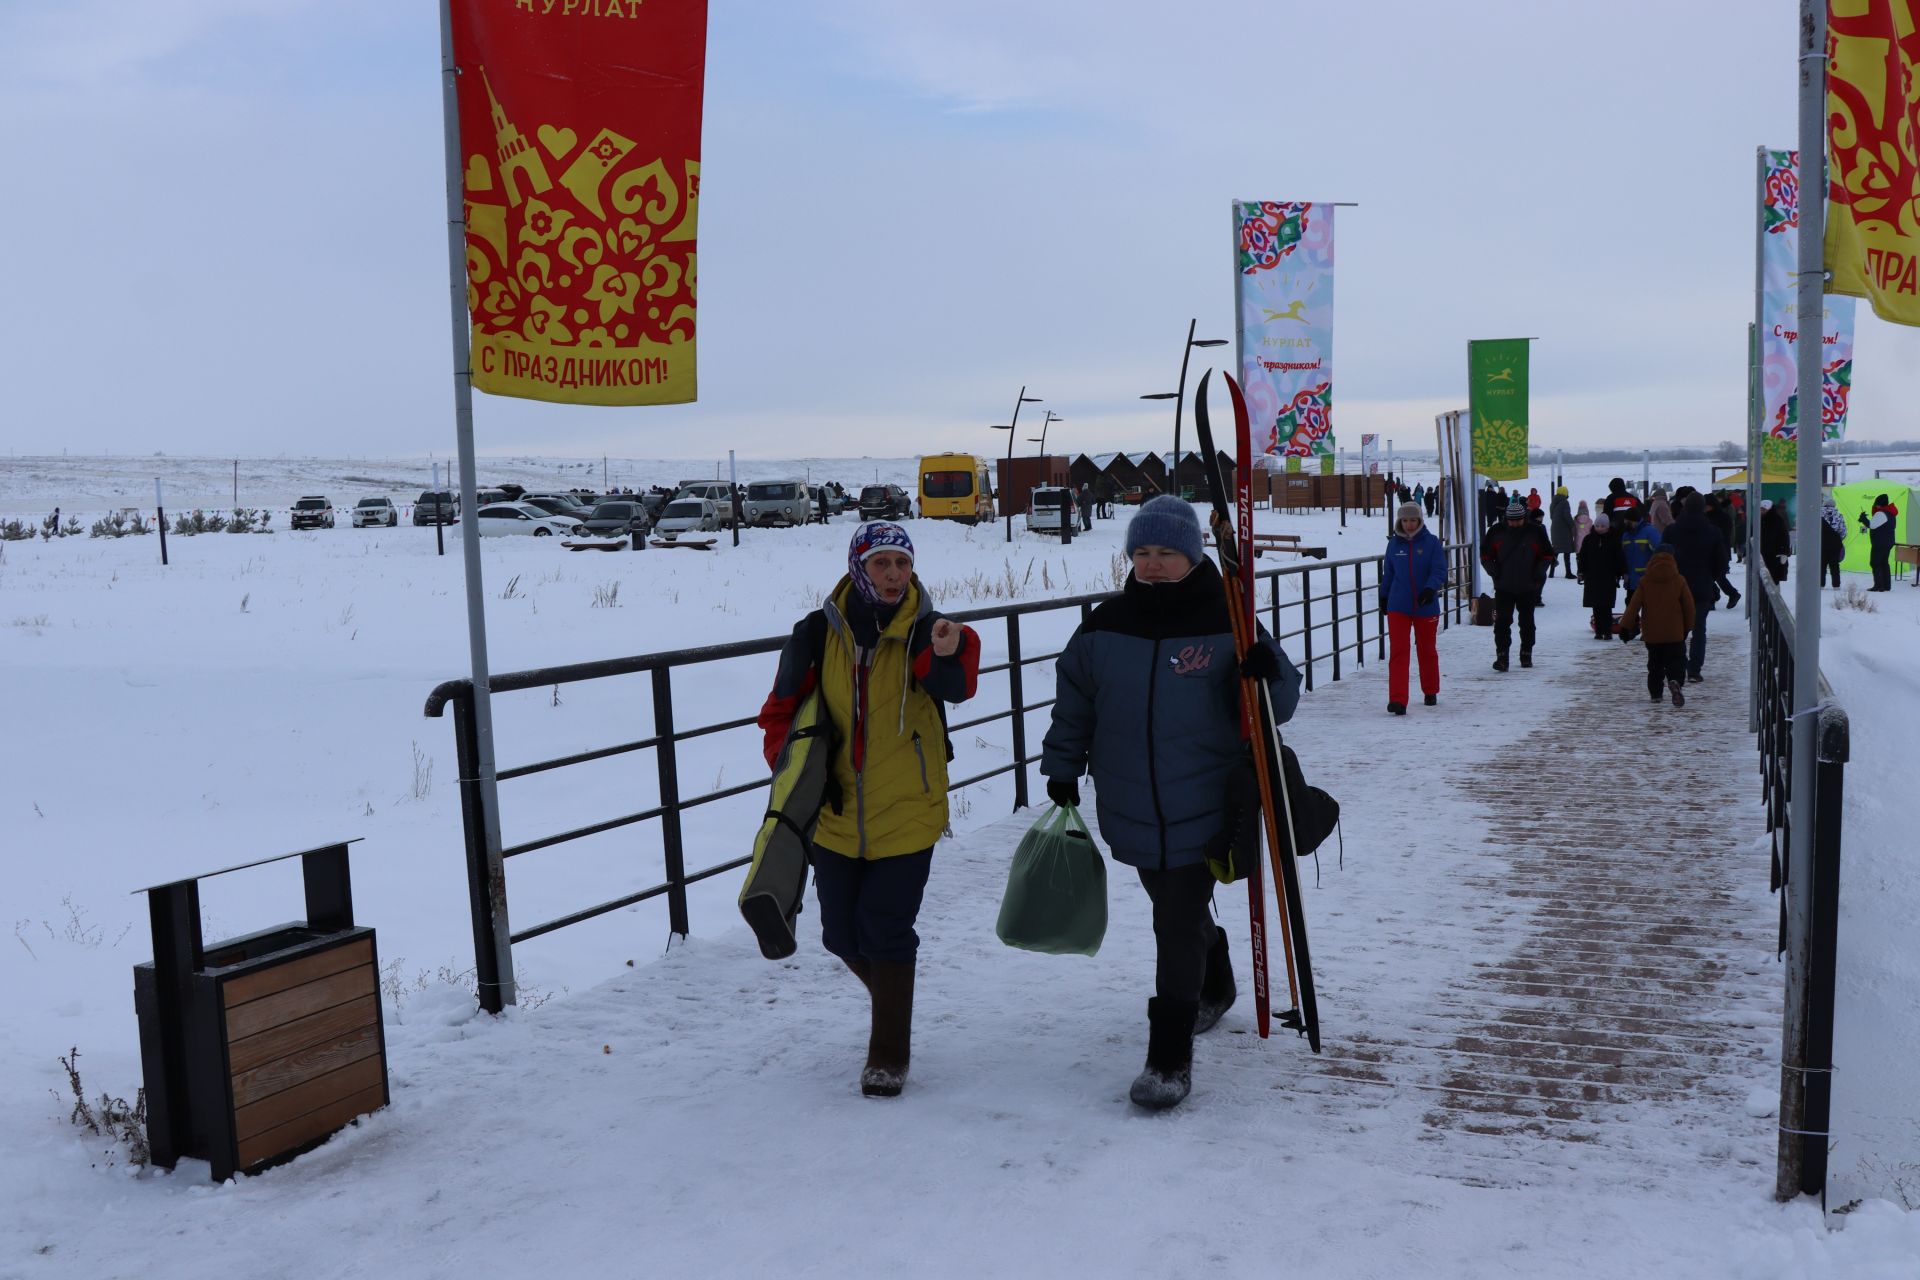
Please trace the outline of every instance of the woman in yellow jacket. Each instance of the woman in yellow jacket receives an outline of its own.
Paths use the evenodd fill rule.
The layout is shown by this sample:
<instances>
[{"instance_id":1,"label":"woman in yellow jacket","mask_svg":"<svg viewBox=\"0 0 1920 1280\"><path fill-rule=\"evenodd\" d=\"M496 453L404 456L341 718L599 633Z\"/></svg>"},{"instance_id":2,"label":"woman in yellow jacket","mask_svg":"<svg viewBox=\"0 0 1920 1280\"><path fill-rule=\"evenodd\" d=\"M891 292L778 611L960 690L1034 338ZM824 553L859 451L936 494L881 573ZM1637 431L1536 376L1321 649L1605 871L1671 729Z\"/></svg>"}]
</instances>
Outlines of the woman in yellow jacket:
<instances>
[{"instance_id":1,"label":"woman in yellow jacket","mask_svg":"<svg viewBox=\"0 0 1920 1280\"><path fill-rule=\"evenodd\" d=\"M946 704L967 700L976 688L981 645L974 631L935 612L914 570L914 548L904 528L889 521L871 521L857 527L850 542L847 573L821 606L796 625L781 655L776 682L759 715L769 766L777 757L801 702L818 687L835 734L828 797L813 835L811 852L824 944L868 987L872 1010L870 1045L860 1084L868 1097L900 1094L909 1065L914 974L919 939L914 927L930 869L932 847L948 825Z\"/></svg>"}]
</instances>

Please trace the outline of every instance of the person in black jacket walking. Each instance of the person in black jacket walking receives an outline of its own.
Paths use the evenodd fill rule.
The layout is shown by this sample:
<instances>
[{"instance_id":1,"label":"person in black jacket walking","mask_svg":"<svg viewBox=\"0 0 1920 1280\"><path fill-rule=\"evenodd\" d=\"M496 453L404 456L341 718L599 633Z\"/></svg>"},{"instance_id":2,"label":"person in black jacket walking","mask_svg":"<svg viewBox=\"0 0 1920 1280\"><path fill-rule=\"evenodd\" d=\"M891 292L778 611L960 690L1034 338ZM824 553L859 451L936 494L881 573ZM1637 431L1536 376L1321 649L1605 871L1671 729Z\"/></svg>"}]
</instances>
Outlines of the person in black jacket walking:
<instances>
[{"instance_id":1,"label":"person in black jacket walking","mask_svg":"<svg viewBox=\"0 0 1920 1280\"><path fill-rule=\"evenodd\" d=\"M1240 834L1242 780L1252 782L1248 749L1241 736L1240 677L1267 680L1277 723L1288 721L1298 703L1300 675L1275 643L1265 637L1237 664L1223 580L1202 549L1201 530L1191 504L1167 494L1143 504L1126 529L1125 546L1133 568L1120 595L1101 604L1068 641L1056 665L1056 696L1040 762L1053 803L1077 806L1082 772L1094 779L1099 831L1117 861L1134 867L1151 901L1156 947L1155 995L1148 1003L1149 1038L1145 1067L1129 1090L1134 1103L1154 1110L1178 1104L1190 1089L1193 1036L1215 1024L1236 997L1227 941L1210 916L1215 879L1206 861Z\"/></svg>"},{"instance_id":2,"label":"person in black jacket walking","mask_svg":"<svg viewBox=\"0 0 1920 1280\"><path fill-rule=\"evenodd\" d=\"M1760 551L1764 567L1776 583L1783 583L1787 579L1791 549L1791 533L1785 517L1771 500L1763 499L1761 503L1760 528Z\"/></svg>"},{"instance_id":3,"label":"person in black jacket walking","mask_svg":"<svg viewBox=\"0 0 1920 1280\"><path fill-rule=\"evenodd\" d=\"M1496 657L1493 670L1507 672L1515 613L1519 614L1520 666L1530 668L1536 633L1534 616L1554 554L1547 535L1537 522L1530 521L1525 501L1515 498L1507 507L1503 526L1490 532L1482 544L1481 561L1494 584Z\"/></svg>"},{"instance_id":4,"label":"person in black jacket walking","mask_svg":"<svg viewBox=\"0 0 1920 1280\"><path fill-rule=\"evenodd\" d=\"M1704 500L1698 493L1691 493L1683 500L1681 516L1665 529L1661 545L1673 553L1680 575L1686 582L1695 606L1686 661L1686 679L1693 683L1701 683L1706 645L1707 620L1719 593L1717 583L1725 579L1731 554L1718 531L1706 518Z\"/></svg>"},{"instance_id":5,"label":"person in black jacket walking","mask_svg":"<svg viewBox=\"0 0 1920 1280\"><path fill-rule=\"evenodd\" d=\"M1592 625L1596 639L1604 641L1612 639L1618 585L1626 570L1617 545L1610 535L1610 519L1602 512L1592 518L1592 527L1577 553L1579 573L1583 586L1583 602L1592 612Z\"/></svg>"}]
</instances>

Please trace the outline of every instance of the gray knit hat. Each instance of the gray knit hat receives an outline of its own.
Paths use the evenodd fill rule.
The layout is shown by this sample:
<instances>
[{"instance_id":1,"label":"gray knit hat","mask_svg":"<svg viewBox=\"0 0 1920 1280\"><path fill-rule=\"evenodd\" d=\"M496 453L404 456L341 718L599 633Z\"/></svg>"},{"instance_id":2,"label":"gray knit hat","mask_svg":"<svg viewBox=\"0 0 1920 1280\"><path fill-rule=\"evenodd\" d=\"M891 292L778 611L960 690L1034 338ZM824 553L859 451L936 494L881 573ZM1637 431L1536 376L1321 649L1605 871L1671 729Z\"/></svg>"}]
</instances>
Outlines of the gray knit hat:
<instances>
[{"instance_id":1,"label":"gray knit hat","mask_svg":"<svg viewBox=\"0 0 1920 1280\"><path fill-rule=\"evenodd\" d=\"M1173 495L1159 495L1144 503L1129 523L1125 538L1125 552L1130 557L1140 546L1162 546L1178 551L1197 565L1204 557L1200 524L1191 504Z\"/></svg>"},{"instance_id":2,"label":"gray knit hat","mask_svg":"<svg viewBox=\"0 0 1920 1280\"><path fill-rule=\"evenodd\" d=\"M1528 507L1523 499L1515 498L1508 505L1505 510L1505 518L1509 520L1523 520L1527 517Z\"/></svg>"},{"instance_id":3,"label":"gray knit hat","mask_svg":"<svg viewBox=\"0 0 1920 1280\"><path fill-rule=\"evenodd\" d=\"M1424 512L1420 504L1409 501L1399 505L1395 518L1395 528L1397 529L1400 523L1410 518L1424 525Z\"/></svg>"}]
</instances>

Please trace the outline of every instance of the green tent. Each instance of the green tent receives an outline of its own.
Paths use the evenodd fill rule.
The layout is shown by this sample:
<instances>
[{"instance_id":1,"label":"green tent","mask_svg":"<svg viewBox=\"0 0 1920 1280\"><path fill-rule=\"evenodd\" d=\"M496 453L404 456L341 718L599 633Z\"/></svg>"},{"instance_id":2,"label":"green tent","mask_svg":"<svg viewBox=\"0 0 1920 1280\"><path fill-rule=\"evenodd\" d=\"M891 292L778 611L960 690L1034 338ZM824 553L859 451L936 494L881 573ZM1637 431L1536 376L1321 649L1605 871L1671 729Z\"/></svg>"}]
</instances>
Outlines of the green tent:
<instances>
[{"instance_id":1,"label":"green tent","mask_svg":"<svg viewBox=\"0 0 1920 1280\"><path fill-rule=\"evenodd\" d=\"M1868 536L1857 518L1862 514L1870 514L1877 496L1884 492L1900 510L1895 522L1895 542L1902 543L1912 542L1910 518L1912 494L1906 486L1882 480L1870 480L1836 486L1829 490L1847 525L1846 554L1842 567L1846 572L1870 572L1870 545Z\"/></svg>"}]
</instances>

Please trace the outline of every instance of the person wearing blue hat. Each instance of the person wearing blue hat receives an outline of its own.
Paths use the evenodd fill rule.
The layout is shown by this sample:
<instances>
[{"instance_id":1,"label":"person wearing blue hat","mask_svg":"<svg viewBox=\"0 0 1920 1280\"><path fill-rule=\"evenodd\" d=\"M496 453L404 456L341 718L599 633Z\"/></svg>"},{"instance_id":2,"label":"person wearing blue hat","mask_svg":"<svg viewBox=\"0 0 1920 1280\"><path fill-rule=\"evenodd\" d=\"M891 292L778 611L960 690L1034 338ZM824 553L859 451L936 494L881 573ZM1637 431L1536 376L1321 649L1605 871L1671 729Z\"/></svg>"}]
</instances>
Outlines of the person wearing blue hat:
<instances>
[{"instance_id":1,"label":"person wearing blue hat","mask_svg":"<svg viewBox=\"0 0 1920 1280\"><path fill-rule=\"evenodd\" d=\"M1210 917L1214 878L1206 860L1234 845L1249 807L1244 794L1253 777L1241 733L1240 678L1267 680L1277 723L1288 721L1298 703L1300 675L1273 641L1265 637L1237 663L1222 575L1206 555L1193 505L1167 494L1144 503L1128 526L1124 545L1132 568L1120 594L1098 606L1068 641L1057 663L1055 701L1040 764L1053 803L1078 806L1080 775L1091 775L1100 832L1118 862L1134 867L1151 900L1156 946L1155 996L1149 1000L1147 1064L1130 1088L1132 1102L1152 1110L1176 1105L1191 1089L1192 1038L1217 1023L1237 997L1226 939Z\"/></svg>"}]
</instances>

